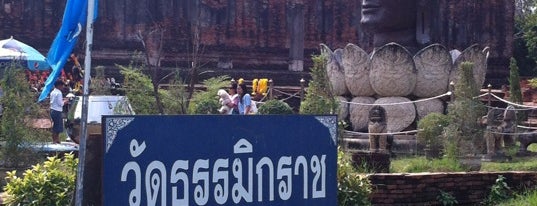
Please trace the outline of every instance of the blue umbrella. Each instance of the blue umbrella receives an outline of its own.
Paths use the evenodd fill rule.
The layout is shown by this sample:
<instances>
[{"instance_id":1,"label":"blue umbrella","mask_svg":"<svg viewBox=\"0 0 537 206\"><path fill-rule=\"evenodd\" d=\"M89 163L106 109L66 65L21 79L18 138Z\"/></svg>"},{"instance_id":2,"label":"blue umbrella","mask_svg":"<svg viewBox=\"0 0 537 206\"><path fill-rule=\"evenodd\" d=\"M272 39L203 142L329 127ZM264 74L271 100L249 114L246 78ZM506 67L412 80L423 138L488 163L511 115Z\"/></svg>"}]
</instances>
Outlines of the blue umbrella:
<instances>
[{"instance_id":1,"label":"blue umbrella","mask_svg":"<svg viewBox=\"0 0 537 206\"><path fill-rule=\"evenodd\" d=\"M27 63L27 68L31 70L46 70L50 68L49 64L47 62L46 58L39 52L35 49L28 45L16 40L12 37L4 40L0 40L0 61L18 61Z\"/></svg>"}]
</instances>

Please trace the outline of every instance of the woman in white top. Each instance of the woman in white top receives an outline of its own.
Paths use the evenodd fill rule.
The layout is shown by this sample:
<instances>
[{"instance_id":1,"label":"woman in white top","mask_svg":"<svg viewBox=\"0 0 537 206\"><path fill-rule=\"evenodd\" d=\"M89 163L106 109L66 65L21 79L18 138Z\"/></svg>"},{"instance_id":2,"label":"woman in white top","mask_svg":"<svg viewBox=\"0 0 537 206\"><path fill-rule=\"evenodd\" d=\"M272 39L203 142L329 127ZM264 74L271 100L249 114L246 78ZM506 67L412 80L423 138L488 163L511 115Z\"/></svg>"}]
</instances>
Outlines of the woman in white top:
<instances>
[{"instance_id":1,"label":"woman in white top","mask_svg":"<svg viewBox=\"0 0 537 206\"><path fill-rule=\"evenodd\" d=\"M239 94L237 94L237 85L236 83L232 83L230 88L229 90L229 94L231 97L231 102L226 106L228 106L233 109L232 110L231 114L239 114L238 103L239 105Z\"/></svg>"}]
</instances>

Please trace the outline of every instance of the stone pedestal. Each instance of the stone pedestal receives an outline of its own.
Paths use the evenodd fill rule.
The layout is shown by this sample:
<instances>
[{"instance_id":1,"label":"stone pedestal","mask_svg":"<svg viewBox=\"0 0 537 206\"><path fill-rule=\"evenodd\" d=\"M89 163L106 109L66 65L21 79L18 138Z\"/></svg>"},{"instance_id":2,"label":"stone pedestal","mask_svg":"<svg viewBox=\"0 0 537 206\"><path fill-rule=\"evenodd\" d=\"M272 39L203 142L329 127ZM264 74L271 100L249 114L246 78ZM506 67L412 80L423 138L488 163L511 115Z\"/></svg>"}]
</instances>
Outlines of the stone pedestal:
<instances>
[{"instance_id":1,"label":"stone pedestal","mask_svg":"<svg viewBox=\"0 0 537 206\"><path fill-rule=\"evenodd\" d=\"M385 153L365 152L355 152L353 153L352 154L352 161L355 167L358 168L364 168L369 171L373 173L388 173L389 171L391 161L390 158L390 154Z\"/></svg>"},{"instance_id":2,"label":"stone pedestal","mask_svg":"<svg viewBox=\"0 0 537 206\"><path fill-rule=\"evenodd\" d=\"M289 65L289 71L303 71L303 60L292 60Z\"/></svg>"},{"instance_id":3,"label":"stone pedestal","mask_svg":"<svg viewBox=\"0 0 537 206\"><path fill-rule=\"evenodd\" d=\"M467 171L480 171L481 167L482 158L481 158L478 156L464 156L458 158L459 164L463 167L467 169Z\"/></svg>"},{"instance_id":4,"label":"stone pedestal","mask_svg":"<svg viewBox=\"0 0 537 206\"><path fill-rule=\"evenodd\" d=\"M503 153L496 153L494 154L487 154L483 156L481 160L485 162L506 162L511 160L512 159L511 157L506 155Z\"/></svg>"},{"instance_id":5,"label":"stone pedestal","mask_svg":"<svg viewBox=\"0 0 537 206\"><path fill-rule=\"evenodd\" d=\"M426 159L430 160L434 159L438 159L442 157L442 153L441 149L437 148L425 148L424 150L424 154L426 158Z\"/></svg>"}]
</instances>

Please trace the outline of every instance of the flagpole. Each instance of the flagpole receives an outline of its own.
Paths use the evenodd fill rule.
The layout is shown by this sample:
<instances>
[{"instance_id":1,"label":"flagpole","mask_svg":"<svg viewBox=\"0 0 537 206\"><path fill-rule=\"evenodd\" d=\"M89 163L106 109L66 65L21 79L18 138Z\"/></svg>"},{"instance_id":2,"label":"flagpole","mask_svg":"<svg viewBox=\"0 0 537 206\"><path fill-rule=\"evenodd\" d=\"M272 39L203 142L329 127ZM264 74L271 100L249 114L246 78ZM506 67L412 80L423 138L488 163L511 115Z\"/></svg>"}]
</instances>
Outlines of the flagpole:
<instances>
[{"instance_id":1,"label":"flagpole","mask_svg":"<svg viewBox=\"0 0 537 206\"><path fill-rule=\"evenodd\" d=\"M83 190L84 184L83 180L84 178L84 174L86 154L87 130L88 103L90 82L89 82L91 75L91 54L93 38L93 24L94 14L95 0L88 0L87 14L86 35L86 46L84 66L84 75L82 103L81 128L80 140L79 149L79 160L77 176L76 199L75 206L82 206L83 202L84 194Z\"/></svg>"}]
</instances>

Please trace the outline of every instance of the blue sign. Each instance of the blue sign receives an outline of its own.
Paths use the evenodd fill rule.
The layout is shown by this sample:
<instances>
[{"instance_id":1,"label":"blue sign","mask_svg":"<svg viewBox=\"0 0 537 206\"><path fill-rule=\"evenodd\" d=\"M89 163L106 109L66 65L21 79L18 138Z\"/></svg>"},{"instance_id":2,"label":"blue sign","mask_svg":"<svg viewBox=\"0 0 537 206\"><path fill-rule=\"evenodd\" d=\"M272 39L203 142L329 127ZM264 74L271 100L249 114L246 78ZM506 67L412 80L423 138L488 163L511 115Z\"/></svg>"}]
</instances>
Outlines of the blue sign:
<instances>
[{"instance_id":1,"label":"blue sign","mask_svg":"<svg viewBox=\"0 0 537 206\"><path fill-rule=\"evenodd\" d=\"M337 205L337 116L279 115L201 115L195 116L185 115L183 116L104 116L103 121L105 151L103 165L103 201L104 205L252 205L284 205L333 206Z\"/></svg>"}]
</instances>

